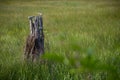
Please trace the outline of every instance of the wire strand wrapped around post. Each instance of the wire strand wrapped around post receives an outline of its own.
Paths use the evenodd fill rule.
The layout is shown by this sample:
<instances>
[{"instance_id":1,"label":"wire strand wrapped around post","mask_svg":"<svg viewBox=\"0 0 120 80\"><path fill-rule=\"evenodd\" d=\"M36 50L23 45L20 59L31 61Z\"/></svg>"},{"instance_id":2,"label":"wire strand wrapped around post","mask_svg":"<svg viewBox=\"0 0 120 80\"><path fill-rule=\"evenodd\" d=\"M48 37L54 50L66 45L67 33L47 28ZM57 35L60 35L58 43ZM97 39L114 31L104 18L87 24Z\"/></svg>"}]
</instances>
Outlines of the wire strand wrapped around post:
<instances>
[{"instance_id":1,"label":"wire strand wrapped around post","mask_svg":"<svg viewBox=\"0 0 120 80\"><path fill-rule=\"evenodd\" d=\"M29 17L30 27L30 33L27 38L26 41L25 49L24 53L25 55L25 59L27 59L27 60L32 58L32 61L36 61L39 57L40 55L44 53L44 39L43 26L43 22L42 15L37 15L39 16L31 16Z\"/></svg>"}]
</instances>

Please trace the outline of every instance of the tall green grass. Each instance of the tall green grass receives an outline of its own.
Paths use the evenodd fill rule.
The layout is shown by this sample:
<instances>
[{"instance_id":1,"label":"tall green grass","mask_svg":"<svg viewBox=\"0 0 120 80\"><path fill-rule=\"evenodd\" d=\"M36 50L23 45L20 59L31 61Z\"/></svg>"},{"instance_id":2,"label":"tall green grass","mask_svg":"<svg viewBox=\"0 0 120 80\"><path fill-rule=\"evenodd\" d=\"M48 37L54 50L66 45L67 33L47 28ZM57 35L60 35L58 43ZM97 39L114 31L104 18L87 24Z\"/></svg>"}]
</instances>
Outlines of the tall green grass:
<instances>
[{"instance_id":1,"label":"tall green grass","mask_svg":"<svg viewBox=\"0 0 120 80\"><path fill-rule=\"evenodd\" d=\"M119 80L120 78L119 74L120 74L120 37L120 1L96 1L98 0L92 1L85 1L79 0L81 1L1 1L0 4L0 80ZM25 43L26 38L29 33L29 25L28 16L37 15L38 11L43 13L44 28L45 40L45 55L42 56L42 58L47 60L47 63L43 64L39 63L28 63L24 62L23 57L24 56L23 51Z\"/></svg>"}]
</instances>

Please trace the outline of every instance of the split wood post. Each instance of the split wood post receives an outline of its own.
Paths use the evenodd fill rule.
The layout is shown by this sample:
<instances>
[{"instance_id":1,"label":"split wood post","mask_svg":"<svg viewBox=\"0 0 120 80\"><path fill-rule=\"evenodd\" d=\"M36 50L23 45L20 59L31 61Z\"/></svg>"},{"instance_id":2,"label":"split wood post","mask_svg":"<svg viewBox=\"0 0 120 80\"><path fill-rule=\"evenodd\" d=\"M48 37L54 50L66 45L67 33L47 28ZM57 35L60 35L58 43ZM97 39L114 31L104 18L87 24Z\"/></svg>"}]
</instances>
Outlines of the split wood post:
<instances>
[{"instance_id":1,"label":"split wood post","mask_svg":"<svg viewBox=\"0 0 120 80\"><path fill-rule=\"evenodd\" d=\"M28 59L32 58L32 61L34 61L38 60L40 55L44 53L44 38L43 27L43 23L42 14L37 15L39 16L31 16L29 17L30 27L30 33L26 41L25 52L25 57Z\"/></svg>"}]
</instances>

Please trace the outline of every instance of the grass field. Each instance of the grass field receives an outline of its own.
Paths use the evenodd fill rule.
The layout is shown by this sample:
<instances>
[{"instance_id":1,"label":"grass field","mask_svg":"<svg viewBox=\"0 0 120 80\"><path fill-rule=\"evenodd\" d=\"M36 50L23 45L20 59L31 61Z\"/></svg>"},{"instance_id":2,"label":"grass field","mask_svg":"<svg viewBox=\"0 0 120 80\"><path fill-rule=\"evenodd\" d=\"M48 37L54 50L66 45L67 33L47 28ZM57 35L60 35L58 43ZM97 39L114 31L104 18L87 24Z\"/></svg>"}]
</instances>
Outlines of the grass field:
<instances>
[{"instance_id":1,"label":"grass field","mask_svg":"<svg viewBox=\"0 0 120 80\"><path fill-rule=\"evenodd\" d=\"M0 2L0 80L120 80L120 0L93 0L65 1L22 1L24 0L18 1L9 1L5 0ZM23 60L23 51L25 43L26 38L29 33L29 25L28 16L37 15L38 12L42 12L43 14L44 31L45 37L45 54L44 58L48 60L48 64L43 64L25 63Z\"/></svg>"}]
</instances>

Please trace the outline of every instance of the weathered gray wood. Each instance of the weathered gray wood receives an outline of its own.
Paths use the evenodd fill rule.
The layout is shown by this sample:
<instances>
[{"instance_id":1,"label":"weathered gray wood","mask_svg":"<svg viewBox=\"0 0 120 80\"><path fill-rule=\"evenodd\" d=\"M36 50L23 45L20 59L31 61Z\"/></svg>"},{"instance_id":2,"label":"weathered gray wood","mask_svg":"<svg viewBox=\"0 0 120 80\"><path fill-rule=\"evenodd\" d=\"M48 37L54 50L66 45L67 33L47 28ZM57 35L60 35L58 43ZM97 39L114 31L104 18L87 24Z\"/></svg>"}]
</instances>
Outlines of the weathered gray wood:
<instances>
[{"instance_id":1,"label":"weathered gray wood","mask_svg":"<svg viewBox=\"0 0 120 80\"><path fill-rule=\"evenodd\" d=\"M31 16L29 17L30 27L30 33L26 41L25 54L25 56L28 56L25 58L29 59L30 58L30 54L32 58L32 61L37 60L37 57L38 59L40 55L44 53L44 40L43 25L43 21L41 13L39 16ZM33 21L33 18L35 18L35 21Z\"/></svg>"},{"instance_id":2,"label":"weathered gray wood","mask_svg":"<svg viewBox=\"0 0 120 80\"><path fill-rule=\"evenodd\" d=\"M28 19L29 17L30 29L30 34L33 34L34 25L33 20L34 16L29 16Z\"/></svg>"}]
</instances>

